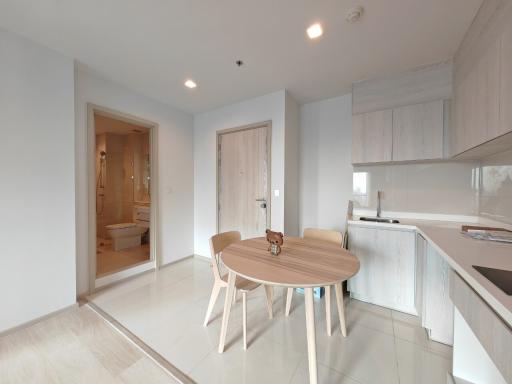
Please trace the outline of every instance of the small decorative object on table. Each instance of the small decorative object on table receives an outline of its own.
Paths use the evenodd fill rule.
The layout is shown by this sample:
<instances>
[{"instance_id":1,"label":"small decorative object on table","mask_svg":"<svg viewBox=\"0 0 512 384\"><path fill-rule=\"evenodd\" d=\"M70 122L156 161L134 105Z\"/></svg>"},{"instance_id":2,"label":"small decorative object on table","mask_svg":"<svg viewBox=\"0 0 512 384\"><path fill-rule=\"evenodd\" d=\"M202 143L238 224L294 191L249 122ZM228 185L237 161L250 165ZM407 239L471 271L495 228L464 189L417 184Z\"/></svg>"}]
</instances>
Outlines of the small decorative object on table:
<instances>
[{"instance_id":1,"label":"small decorative object on table","mask_svg":"<svg viewBox=\"0 0 512 384\"><path fill-rule=\"evenodd\" d=\"M281 251L281 245L283 245L283 233L279 232L274 232L267 228L266 233L266 238L269 243L269 246L268 251L270 251L272 255L277 256Z\"/></svg>"}]
</instances>

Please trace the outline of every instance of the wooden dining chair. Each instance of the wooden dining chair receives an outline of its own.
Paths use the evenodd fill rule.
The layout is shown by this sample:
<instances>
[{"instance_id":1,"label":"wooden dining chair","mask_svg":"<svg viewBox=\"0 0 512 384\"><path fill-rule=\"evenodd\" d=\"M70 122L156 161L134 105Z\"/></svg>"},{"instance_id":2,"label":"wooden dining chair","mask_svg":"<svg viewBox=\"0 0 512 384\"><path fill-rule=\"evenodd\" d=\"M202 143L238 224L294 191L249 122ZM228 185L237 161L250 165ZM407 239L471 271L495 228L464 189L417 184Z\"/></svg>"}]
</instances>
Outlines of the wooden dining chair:
<instances>
[{"instance_id":1,"label":"wooden dining chair","mask_svg":"<svg viewBox=\"0 0 512 384\"><path fill-rule=\"evenodd\" d=\"M221 289L227 288L228 273L221 276L220 267L220 256L223 250L228 246L233 243L241 240L240 232L235 231L221 233L210 237L211 261L211 265L214 277L214 282L204 322L204 326L207 326L213 309ZM243 335L244 349L247 349L247 293L262 285L238 276L237 275L235 284L235 291L233 297L234 302L238 291L242 294L243 307ZM264 285L266 294L267 307L269 318L273 318L272 303L272 288Z\"/></svg>"},{"instance_id":2,"label":"wooden dining chair","mask_svg":"<svg viewBox=\"0 0 512 384\"><path fill-rule=\"evenodd\" d=\"M311 228L305 228L303 236L305 238L320 240L338 245L343 248L344 244L344 234L337 231ZM338 312L340 320L341 332L344 337L346 337L346 331L343 296L343 292L336 289L336 293ZM331 327L331 286L324 286L325 294L326 319L327 329L327 334L330 336L332 332ZM285 315L289 316L294 288L288 288L287 291Z\"/></svg>"}]
</instances>

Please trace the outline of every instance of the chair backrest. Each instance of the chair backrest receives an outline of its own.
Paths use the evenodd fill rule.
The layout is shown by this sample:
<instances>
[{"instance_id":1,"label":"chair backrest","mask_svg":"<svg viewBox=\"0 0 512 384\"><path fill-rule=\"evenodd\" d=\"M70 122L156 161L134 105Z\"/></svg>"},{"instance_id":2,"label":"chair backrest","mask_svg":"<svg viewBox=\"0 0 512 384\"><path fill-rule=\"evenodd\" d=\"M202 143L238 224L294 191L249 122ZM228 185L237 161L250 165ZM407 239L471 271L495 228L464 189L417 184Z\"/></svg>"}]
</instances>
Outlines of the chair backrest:
<instances>
[{"instance_id":1,"label":"chair backrest","mask_svg":"<svg viewBox=\"0 0 512 384\"><path fill-rule=\"evenodd\" d=\"M344 237L342 233L334 230L330 230L310 228L306 228L302 237L307 238L320 240L332 243L342 247L344 242Z\"/></svg>"},{"instance_id":2,"label":"chair backrest","mask_svg":"<svg viewBox=\"0 0 512 384\"><path fill-rule=\"evenodd\" d=\"M219 265L219 257L221 252L228 246L233 243L241 240L241 236L240 232L236 231L231 231L229 232L220 233L211 237L210 240L211 257L212 261L211 263L215 279L220 280L221 279Z\"/></svg>"}]
</instances>

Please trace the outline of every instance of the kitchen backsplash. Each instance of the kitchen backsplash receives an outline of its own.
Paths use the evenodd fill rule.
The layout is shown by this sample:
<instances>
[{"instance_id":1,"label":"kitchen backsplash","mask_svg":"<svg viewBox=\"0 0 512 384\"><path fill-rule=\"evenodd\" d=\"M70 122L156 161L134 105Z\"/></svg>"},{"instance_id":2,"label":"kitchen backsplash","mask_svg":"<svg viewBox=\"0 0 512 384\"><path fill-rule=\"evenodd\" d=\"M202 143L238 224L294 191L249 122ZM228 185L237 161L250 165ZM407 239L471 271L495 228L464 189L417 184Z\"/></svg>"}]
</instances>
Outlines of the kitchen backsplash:
<instances>
[{"instance_id":1,"label":"kitchen backsplash","mask_svg":"<svg viewBox=\"0 0 512 384\"><path fill-rule=\"evenodd\" d=\"M354 167L353 176L354 208L376 209L377 191L380 190L384 192L381 202L382 210L387 211L470 215L478 215L480 168L478 162L449 162L443 163L384 165L360 166ZM509 184L509 197L511 189Z\"/></svg>"},{"instance_id":2,"label":"kitchen backsplash","mask_svg":"<svg viewBox=\"0 0 512 384\"><path fill-rule=\"evenodd\" d=\"M481 216L512 224L512 149L482 160L481 167L479 202L479 210Z\"/></svg>"}]
</instances>

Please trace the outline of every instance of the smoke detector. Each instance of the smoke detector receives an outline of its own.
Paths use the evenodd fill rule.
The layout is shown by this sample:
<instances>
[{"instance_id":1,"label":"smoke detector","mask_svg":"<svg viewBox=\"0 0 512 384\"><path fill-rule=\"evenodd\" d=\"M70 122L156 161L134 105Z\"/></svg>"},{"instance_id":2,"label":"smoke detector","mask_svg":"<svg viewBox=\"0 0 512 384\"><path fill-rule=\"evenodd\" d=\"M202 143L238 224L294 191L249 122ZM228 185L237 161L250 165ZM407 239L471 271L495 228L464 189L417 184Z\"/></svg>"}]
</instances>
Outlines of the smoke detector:
<instances>
[{"instance_id":1,"label":"smoke detector","mask_svg":"<svg viewBox=\"0 0 512 384\"><path fill-rule=\"evenodd\" d=\"M352 8L347 12L346 19L346 21L349 23L353 23L359 20L363 14L364 12L364 8L361 6L357 6Z\"/></svg>"}]
</instances>

